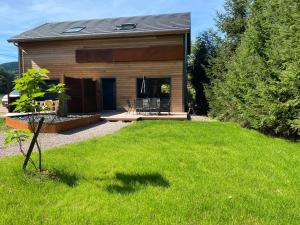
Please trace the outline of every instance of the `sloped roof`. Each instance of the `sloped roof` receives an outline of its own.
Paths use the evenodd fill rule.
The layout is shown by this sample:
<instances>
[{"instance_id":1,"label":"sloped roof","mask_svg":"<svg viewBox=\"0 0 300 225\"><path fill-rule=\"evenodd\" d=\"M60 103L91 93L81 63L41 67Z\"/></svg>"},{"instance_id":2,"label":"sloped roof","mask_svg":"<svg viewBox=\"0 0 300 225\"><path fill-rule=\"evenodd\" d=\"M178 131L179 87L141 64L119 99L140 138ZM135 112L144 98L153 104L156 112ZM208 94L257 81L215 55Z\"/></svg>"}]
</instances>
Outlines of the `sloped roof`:
<instances>
[{"instance_id":1,"label":"sloped roof","mask_svg":"<svg viewBox=\"0 0 300 225\"><path fill-rule=\"evenodd\" d=\"M144 35L148 33L190 33L190 13L175 13L173 14L152 15L144 16L125 17L113 18L99 19L85 20L50 23L46 23L40 26L10 38L7 42L19 42L34 41L53 40L72 39L95 38L117 36ZM122 24L136 24L136 28L129 30L115 29ZM72 33L67 33L66 30L77 27L85 27L81 31Z\"/></svg>"}]
</instances>

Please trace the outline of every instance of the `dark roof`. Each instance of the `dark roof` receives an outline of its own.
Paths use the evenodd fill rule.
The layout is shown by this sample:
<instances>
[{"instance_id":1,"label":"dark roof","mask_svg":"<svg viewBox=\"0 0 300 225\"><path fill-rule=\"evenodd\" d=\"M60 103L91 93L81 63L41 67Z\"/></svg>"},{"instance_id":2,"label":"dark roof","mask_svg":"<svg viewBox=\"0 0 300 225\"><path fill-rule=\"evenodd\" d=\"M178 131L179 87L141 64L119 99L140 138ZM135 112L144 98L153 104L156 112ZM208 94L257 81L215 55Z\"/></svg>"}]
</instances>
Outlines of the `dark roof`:
<instances>
[{"instance_id":1,"label":"dark roof","mask_svg":"<svg viewBox=\"0 0 300 225\"><path fill-rule=\"evenodd\" d=\"M46 40L76 39L118 36L136 35L140 34L145 35L148 33L190 33L190 13L176 13L174 14L151 15L145 16L125 17L101 19L85 20L63 22L47 23L13 37L8 40L10 42L18 42ZM126 30L118 29L118 26L123 24L136 24L135 29ZM71 28L77 28L83 27L85 28L77 32L71 33L66 31Z\"/></svg>"}]
</instances>

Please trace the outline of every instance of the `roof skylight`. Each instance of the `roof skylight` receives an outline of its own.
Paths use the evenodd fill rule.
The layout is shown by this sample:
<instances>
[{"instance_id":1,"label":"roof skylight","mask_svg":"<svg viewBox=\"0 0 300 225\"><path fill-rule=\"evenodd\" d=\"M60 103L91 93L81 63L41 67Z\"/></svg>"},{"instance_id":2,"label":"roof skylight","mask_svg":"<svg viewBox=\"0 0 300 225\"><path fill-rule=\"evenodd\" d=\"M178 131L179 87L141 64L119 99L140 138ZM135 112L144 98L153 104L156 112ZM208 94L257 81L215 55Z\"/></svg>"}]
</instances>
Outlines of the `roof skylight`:
<instances>
[{"instance_id":1,"label":"roof skylight","mask_svg":"<svg viewBox=\"0 0 300 225\"><path fill-rule=\"evenodd\" d=\"M116 30L131 30L136 28L137 26L137 24L133 23L126 23L124 24L118 25L116 26Z\"/></svg>"},{"instance_id":2,"label":"roof skylight","mask_svg":"<svg viewBox=\"0 0 300 225\"><path fill-rule=\"evenodd\" d=\"M71 28L66 29L63 33L75 33L79 32L85 28L87 27L73 27Z\"/></svg>"}]
</instances>

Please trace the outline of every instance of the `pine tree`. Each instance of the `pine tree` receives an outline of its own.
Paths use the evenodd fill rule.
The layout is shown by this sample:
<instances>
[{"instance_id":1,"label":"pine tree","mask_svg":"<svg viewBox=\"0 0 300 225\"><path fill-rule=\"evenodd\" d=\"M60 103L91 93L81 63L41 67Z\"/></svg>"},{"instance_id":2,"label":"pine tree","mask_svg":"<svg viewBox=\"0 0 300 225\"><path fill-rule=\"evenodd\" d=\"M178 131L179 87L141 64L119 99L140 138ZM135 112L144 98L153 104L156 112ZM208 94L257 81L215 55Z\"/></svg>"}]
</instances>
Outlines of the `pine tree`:
<instances>
[{"instance_id":1,"label":"pine tree","mask_svg":"<svg viewBox=\"0 0 300 225\"><path fill-rule=\"evenodd\" d=\"M204 91L204 87L209 81L207 73L207 69L210 65L209 61L211 57L215 57L216 53L215 51L216 49L215 41L216 35L213 31L207 31L209 32L204 32L199 35L196 39L193 45L192 52L189 62L189 71L191 76L190 81L192 85L195 90L195 101L196 105L195 109L197 114L207 115L208 109L208 103Z\"/></svg>"},{"instance_id":2,"label":"pine tree","mask_svg":"<svg viewBox=\"0 0 300 225\"><path fill-rule=\"evenodd\" d=\"M300 120L300 9L300 2L289 0L274 0L270 2L266 2L261 0L256 0L253 5L251 16L249 22L249 26L243 38L242 43L235 57L235 63L229 68L227 85L231 84L232 92L236 100L237 112L231 112L231 117L242 124L262 131L268 133L292 137L300 136L299 118Z\"/></svg>"},{"instance_id":3,"label":"pine tree","mask_svg":"<svg viewBox=\"0 0 300 225\"><path fill-rule=\"evenodd\" d=\"M216 46L218 46L216 52L216 56L210 59L210 67L207 68L210 81L206 88L206 94L209 104L210 110L209 114L214 117L225 120L230 118L229 111L236 110L235 106L232 102L231 90L229 88L225 83L227 76L227 67L231 64L237 48L247 27L247 21L249 14L249 9L251 4L251 0L226 0L223 13L218 12L216 20L219 30L217 30L223 34L219 39L214 39L217 41Z\"/></svg>"}]
</instances>

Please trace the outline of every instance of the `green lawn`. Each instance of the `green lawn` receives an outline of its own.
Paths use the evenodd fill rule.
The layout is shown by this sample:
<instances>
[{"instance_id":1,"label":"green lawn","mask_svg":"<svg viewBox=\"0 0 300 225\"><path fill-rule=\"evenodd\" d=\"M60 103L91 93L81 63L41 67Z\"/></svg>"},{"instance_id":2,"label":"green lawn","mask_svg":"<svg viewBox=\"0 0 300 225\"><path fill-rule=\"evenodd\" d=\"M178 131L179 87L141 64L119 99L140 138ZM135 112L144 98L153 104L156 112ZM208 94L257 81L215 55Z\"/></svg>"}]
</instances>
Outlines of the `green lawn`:
<instances>
[{"instance_id":1,"label":"green lawn","mask_svg":"<svg viewBox=\"0 0 300 225\"><path fill-rule=\"evenodd\" d=\"M5 124L5 123L4 119L0 118L0 132L4 131L6 129Z\"/></svg>"},{"instance_id":2,"label":"green lawn","mask_svg":"<svg viewBox=\"0 0 300 225\"><path fill-rule=\"evenodd\" d=\"M53 179L24 178L20 169L22 157L0 158L0 224L103 224L112 225L117 224L138 225L147 224L151 225L170 224L182 225L209 224L300 224L300 145L279 139L270 138L256 132L243 129L231 123L209 122L192 122L151 121L147 122L138 122L112 135L47 151L44 155L45 166L48 170L56 171L57 177Z\"/></svg>"}]
</instances>

